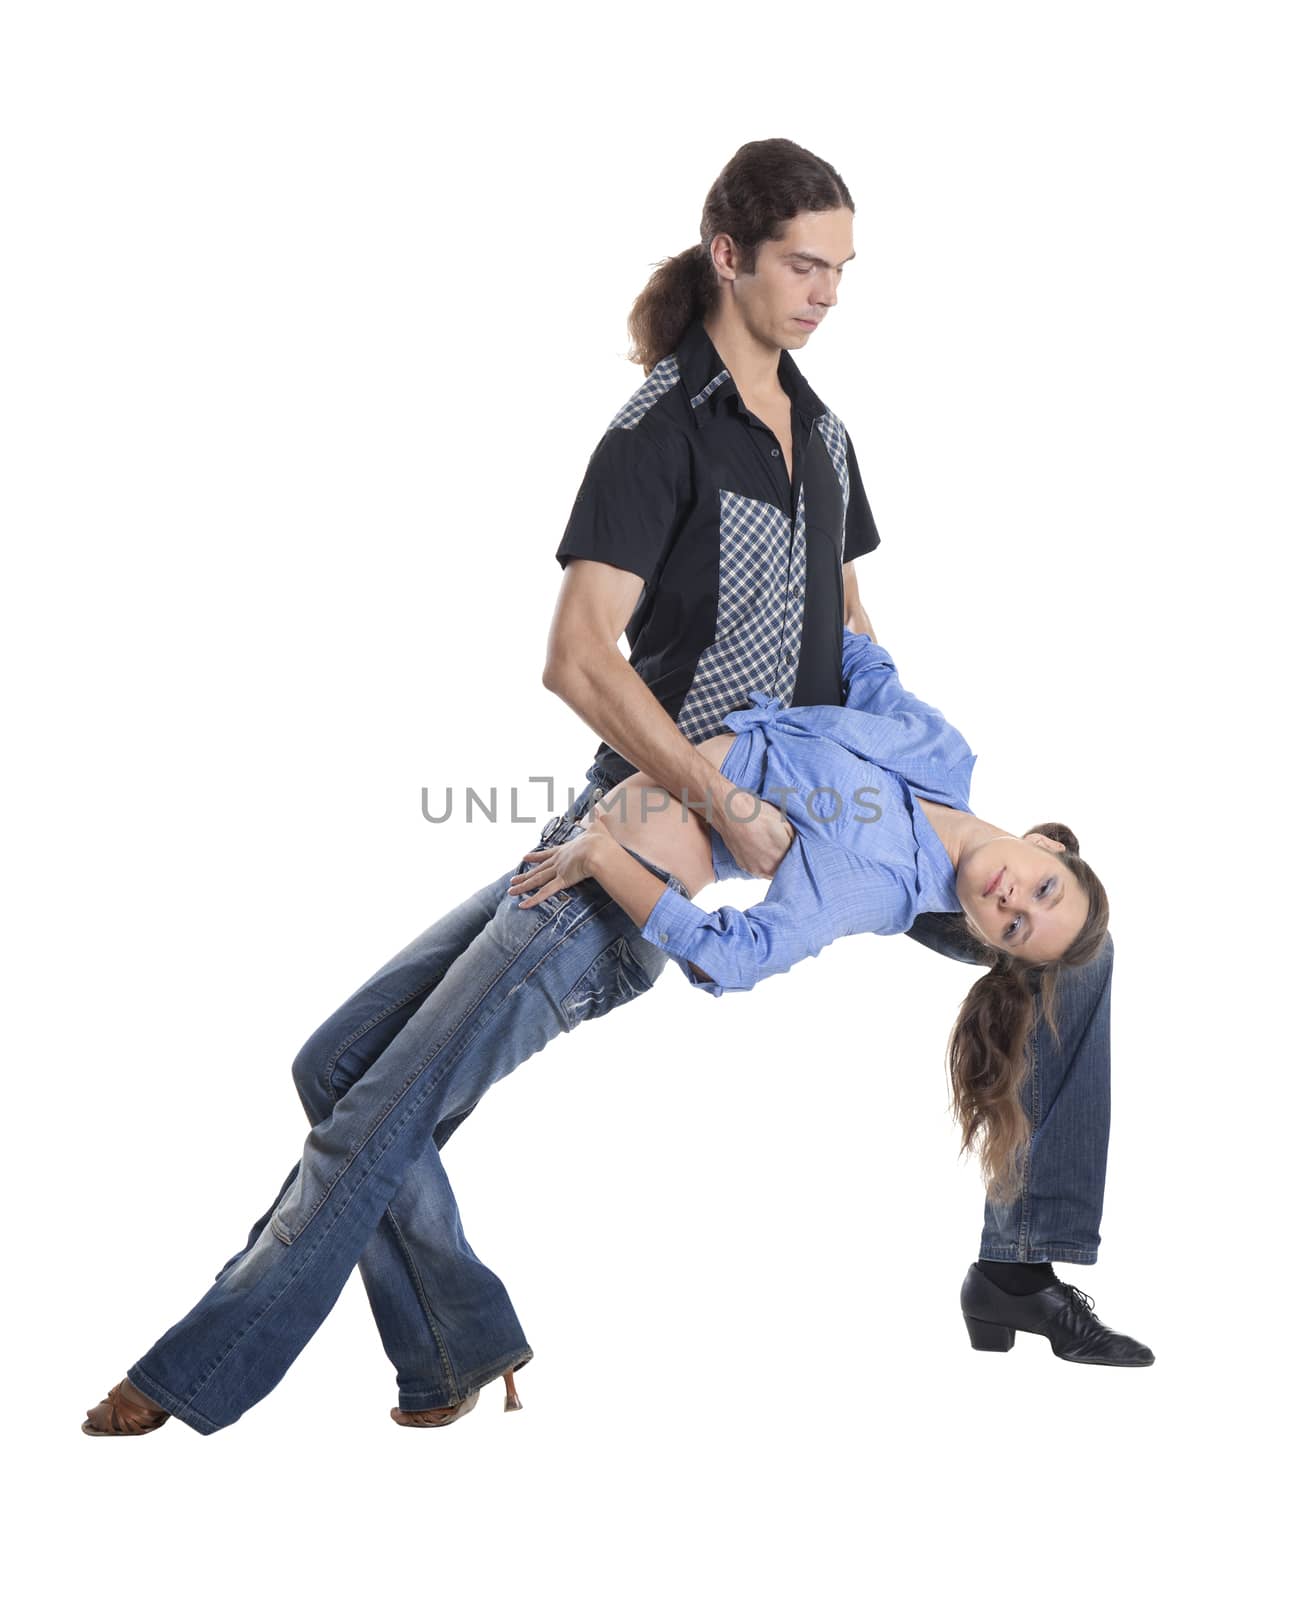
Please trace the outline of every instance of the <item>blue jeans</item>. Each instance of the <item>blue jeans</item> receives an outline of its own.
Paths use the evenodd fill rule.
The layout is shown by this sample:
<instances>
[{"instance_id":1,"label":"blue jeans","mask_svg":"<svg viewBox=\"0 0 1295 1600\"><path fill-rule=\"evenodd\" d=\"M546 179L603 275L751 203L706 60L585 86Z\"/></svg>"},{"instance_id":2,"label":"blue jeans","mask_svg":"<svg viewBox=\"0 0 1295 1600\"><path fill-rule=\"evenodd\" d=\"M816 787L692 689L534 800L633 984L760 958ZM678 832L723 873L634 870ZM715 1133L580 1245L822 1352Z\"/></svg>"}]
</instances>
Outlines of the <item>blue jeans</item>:
<instances>
[{"instance_id":1,"label":"blue jeans","mask_svg":"<svg viewBox=\"0 0 1295 1600\"><path fill-rule=\"evenodd\" d=\"M1110 1002L1114 944L1109 934L1099 955L1082 968L1060 969L1053 1005L1059 1039L1055 1041L1042 1012L1035 980L1035 1023L1029 1039L1032 1066L1021 1096L1033 1130L1024 1165L1024 1184L1019 1198L1009 1206L995 1208L986 1197L979 1255L985 1259L1019 1262L1056 1261L1089 1264L1096 1262L1100 1238L1110 1124ZM984 963L958 912L921 914L907 934L933 950L965 962Z\"/></svg>"},{"instance_id":2,"label":"blue jeans","mask_svg":"<svg viewBox=\"0 0 1295 1600\"><path fill-rule=\"evenodd\" d=\"M489 1087L557 1036L648 991L669 961L596 881L588 879L525 909L506 890L519 861L396 953L311 1036L295 1059L293 1077L312 1125L303 1152L272 1202L199 1302L127 1370L139 1391L204 1435L229 1425L273 1388L325 1318L357 1264L398 1383L398 1404L407 1411L452 1405L506 1370L523 1366L533 1355L507 1292L468 1244L439 1151ZM612 786L601 775L543 829L540 844L561 843L597 796ZM688 897L680 879L644 861L673 890Z\"/></svg>"}]
</instances>

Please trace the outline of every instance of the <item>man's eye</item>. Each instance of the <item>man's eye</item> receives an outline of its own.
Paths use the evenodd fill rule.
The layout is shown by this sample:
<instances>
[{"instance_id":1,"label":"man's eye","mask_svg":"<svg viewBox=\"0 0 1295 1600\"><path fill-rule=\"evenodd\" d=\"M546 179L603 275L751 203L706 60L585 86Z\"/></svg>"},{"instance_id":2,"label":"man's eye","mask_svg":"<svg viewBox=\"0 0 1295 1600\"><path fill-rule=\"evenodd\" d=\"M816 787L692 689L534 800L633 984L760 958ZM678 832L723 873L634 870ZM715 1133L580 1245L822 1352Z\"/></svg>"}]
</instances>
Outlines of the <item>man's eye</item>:
<instances>
[{"instance_id":1,"label":"man's eye","mask_svg":"<svg viewBox=\"0 0 1295 1600\"><path fill-rule=\"evenodd\" d=\"M813 269L807 266L794 266L794 270L801 275L805 275Z\"/></svg>"}]
</instances>

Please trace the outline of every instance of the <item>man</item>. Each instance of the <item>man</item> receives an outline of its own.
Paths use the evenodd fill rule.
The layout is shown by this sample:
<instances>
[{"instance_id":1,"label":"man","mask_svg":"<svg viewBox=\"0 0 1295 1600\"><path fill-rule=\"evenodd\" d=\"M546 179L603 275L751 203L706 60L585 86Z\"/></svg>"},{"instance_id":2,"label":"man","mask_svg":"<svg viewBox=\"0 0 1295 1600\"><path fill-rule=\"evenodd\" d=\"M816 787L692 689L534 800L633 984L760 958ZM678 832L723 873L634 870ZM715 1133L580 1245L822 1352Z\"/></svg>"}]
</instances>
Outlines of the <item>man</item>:
<instances>
[{"instance_id":1,"label":"man","mask_svg":"<svg viewBox=\"0 0 1295 1600\"><path fill-rule=\"evenodd\" d=\"M819 164L839 203L801 211L745 253L727 232L663 264L630 316L651 373L614 419L593 457L557 554L566 574L553 617L544 682L603 737L572 817L636 769L707 816L744 870L768 878L786 850L790 831L773 805L726 804L733 787L694 750L755 687L790 704L841 703L840 625L877 637L859 595L853 562L880 543L848 433L808 386L789 352L807 345L829 313L853 250L853 205L833 169ZM1059 1040L1040 1021L1032 1038L1026 1105L1035 1129L1020 1198L1007 1209L985 1204L979 1259L963 1282L962 1309L978 1321L1048 1333L1058 1356L1104 1364L1145 1364L1143 1346L1105 1329L1056 1278L1051 1261L1096 1262L1109 1130L1109 1020L1113 943L1108 935L1102 955L1082 969L1062 969L1055 998ZM786 140L743 146L708 196L702 232L721 209L715 198L743 191L730 169L746 157L803 169L818 159ZM909 931L918 942L961 961L984 962L957 913L922 914ZM694 311L671 355L653 361L691 287ZM623 631L632 645L628 662L616 644Z\"/></svg>"}]
</instances>

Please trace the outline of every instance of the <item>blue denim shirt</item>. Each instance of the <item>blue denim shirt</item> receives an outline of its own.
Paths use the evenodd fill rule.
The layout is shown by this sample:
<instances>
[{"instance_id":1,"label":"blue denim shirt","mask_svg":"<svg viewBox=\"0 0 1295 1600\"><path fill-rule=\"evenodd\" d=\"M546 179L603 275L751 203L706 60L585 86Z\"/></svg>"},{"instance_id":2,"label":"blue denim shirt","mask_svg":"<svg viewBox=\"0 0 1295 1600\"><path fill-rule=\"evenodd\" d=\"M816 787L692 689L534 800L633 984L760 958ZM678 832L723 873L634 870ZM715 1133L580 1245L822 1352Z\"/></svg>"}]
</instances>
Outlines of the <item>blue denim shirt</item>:
<instances>
[{"instance_id":1,"label":"blue denim shirt","mask_svg":"<svg viewBox=\"0 0 1295 1600\"><path fill-rule=\"evenodd\" d=\"M643 927L642 934L675 959L694 986L716 996L747 988L817 953L835 938L861 932L902 933L925 911L958 911L953 864L916 800L919 796L966 812L975 756L944 716L901 686L890 654L867 637L843 629L843 705L785 707L775 698L753 691L753 707L728 714L723 724L738 734L719 769L726 778L784 810L796 833L763 901L744 912L728 905L707 913L672 890L662 893ZM750 877L740 870L716 828L710 831L715 878ZM755 802L734 795L733 816L750 815ZM706 982L690 969L691 962L711 977Z\"/></svg>"}]
</instances>

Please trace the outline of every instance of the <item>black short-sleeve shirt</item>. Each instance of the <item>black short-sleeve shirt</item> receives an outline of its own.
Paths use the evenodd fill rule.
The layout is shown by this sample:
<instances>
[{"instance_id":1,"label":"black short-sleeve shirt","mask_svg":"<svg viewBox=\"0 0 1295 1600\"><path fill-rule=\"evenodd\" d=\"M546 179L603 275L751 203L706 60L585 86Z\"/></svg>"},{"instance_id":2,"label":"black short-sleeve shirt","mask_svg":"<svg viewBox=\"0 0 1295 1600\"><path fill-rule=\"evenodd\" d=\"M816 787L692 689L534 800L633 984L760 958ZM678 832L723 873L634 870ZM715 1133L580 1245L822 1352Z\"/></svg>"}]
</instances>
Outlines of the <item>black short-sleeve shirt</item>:
<instances>
[{"instance_id":1,"label":"black short-sleeve shirt","mask_svg":"<svg viewBox=\"0 0 1295 1600\"><path fill-rule=\"evenodd\" d=\"M722 731L723 717L746 704L751 689L779 697L785 705L841 704L842 564L875 549L880 542L848 432L808 385L786 349L779 354L778 379L791 400L794 453L790 479L773 430L746 408L699 317L612 419L590 459L555 557L563 567L572 557L599 561L637 574L645 585L626 628L631 663L691 743ZM637 769L605 741L594 756L597 766L616 783Z\"/></svg>"}]
</instances>

